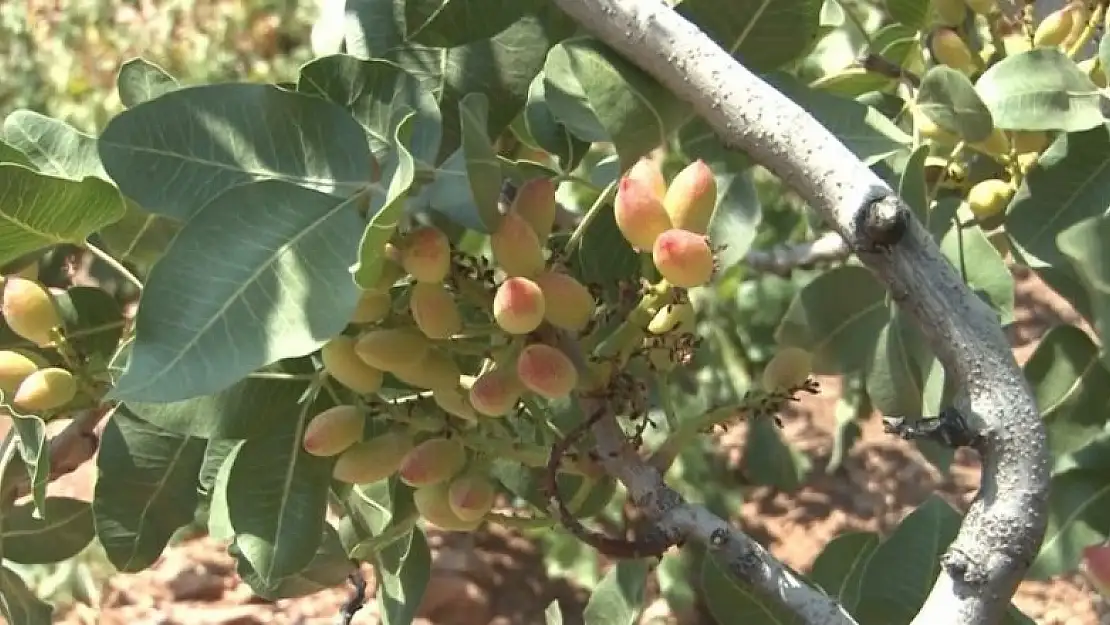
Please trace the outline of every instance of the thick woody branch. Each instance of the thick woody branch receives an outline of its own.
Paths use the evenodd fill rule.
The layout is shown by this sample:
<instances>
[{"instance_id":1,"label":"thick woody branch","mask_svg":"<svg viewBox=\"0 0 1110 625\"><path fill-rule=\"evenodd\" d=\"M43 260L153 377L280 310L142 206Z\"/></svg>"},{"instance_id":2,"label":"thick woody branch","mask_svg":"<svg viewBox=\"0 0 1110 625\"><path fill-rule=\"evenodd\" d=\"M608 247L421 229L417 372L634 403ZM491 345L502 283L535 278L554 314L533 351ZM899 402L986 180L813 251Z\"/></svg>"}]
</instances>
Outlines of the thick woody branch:
<instances>
[{"instance_id":1,"label":"thick woody branch","mask_svg":"<svg viewBox=\"0 0 1110 625\"><path fill-rule=\"evenodd\" d=\"M1044 537L1049 476L1045 430L1032 396L993 311L966 286L925 229L893 190L806 111L743 67L704 34L660 0L555 0L556 4L586 28L690 104L728 145L743 150L797 191L842 236L850 248L889 290L895 302L916 321L931 347L958 385L954 407L965 417L983 461L981 486L957 537L942 560L942 572L913 625L987 625L998 622ZM620 477L656 493L639 499L646 504L666 495L661 481L652 485L628 457L619 467L611 464ZM735 561L731 569L752 584L761 580L742 576L747 568ZM646 505L648 514L661 512L660 506Z\"/></svg>"},{"instance_id":2,"label":"thick woody branch","mask_svg":"<svg viewBox=\"0 0 1110 625\"><path fill-rule=\"evenodd\" d=\"M850 251L844 239L836 232L828 232L814 240L792 245L782 245L766 250L750 250L744 257L744 264L756 271L784 276L788 276L795 269L812 267L820 264L844 260L850 255Z\"/></svg>"}]
</instances>

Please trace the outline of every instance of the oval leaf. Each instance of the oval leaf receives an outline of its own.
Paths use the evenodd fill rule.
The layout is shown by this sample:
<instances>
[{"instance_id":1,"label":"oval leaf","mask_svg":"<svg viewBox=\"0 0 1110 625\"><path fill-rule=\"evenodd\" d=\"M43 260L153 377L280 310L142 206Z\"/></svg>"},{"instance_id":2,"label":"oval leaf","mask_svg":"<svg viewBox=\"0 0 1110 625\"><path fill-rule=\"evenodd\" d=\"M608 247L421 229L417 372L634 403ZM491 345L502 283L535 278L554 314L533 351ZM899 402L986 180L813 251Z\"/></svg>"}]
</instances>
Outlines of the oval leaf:
<instances>
[{"instance_id":1,"label":"oval leaf","mask_svg":"<svg viewBox=\"0 0 1110 625\"><path fill-rule=\"evenodd\" d=\"M1105 542L1110 524L1110 485L1107 481L1105 471L1079 469L1066 472L1053 478L1048 501L1048 525L1040 551L1029 570L1026 579L1045 580L1051 577L1075 570L1080 560L1084 547Z\"/></svg>"},{"instance_id":2,"label":"oval leaf","mask_svg":"<svg viewBox=\"0 0 1110 625\"><path fill-rule=\"evenodd\" d=\"M1085 286L1089 295L1094 313L1093 324L1101 337L1110 336L1110 216L1105 216L1084 220L1059 233L1057 240L1060 250L1067 258ZM1103 362L1110 368L1110 350L1103 350Z\"/></svg>"},{"instance_id":3,"label":"oval leaf","mask_svg":"<svg viewBox=\"0 0 1110 625\"><path fill-rule=\"evenodd\" d=\"M700 583L706 607L717 623L759 623L763 625L800 625L800 619L780 603L768 600L758 595L751 589L736 581L714 557L707 555L702 560Z\"/></svg>"},{"instance_id":4,"label":"oval leaf","mask_svg":"<svg viewBox=\"0 0 1110 625\"><path fill-rule=\"evenodd\" d=\"M762 72L774 70L800 58L816 43L820 33L823 0L781 0L754 2L731 2L723 6L719 0L685 0L675 7L678 13L695 24L722 47L740 59L746 67Z\"/></svg>"},{"instance_id":5,"label":"oval leaf","mask_svg":"<svg viewBox=\"0 0 1110 625\"><path fill-rule=\"evenodd\" d=\"M976 83L976 90L991 113L996 127L1008 130L1057 130L1067 132L1081 132L1101 125L1105 122L1100 107L1101 95L1099 89L1083 71L1057 47L1035 49L1009 56L986 70Z\"/></svg>"},{"instance_id":6,"label":"oval leaf","mask_svg":"<svg viewBox=\"0 0 1110 625\"><path fill-rule=\"evenodd\" d=\"M129 360L111 395L123 401L171 402L219 392L260 367L287 358L307 355L344 329L360 294L347 269L355 257L363 224L350 202L281 181L267 180L236 186L214 200L185 225L164 257L153 267L136 316L136 334Z\"/></svg>"},{"instance_id":7,"label":"oval leaf","mask_svg":"<svg viewBox=\"0 0 1110 625\"><path fill-rule=\"evenodd\" d=\"M381 207L374 211L364 229L358 245L358 261L350 268L355 281L362 289L370 289L377 283L384 261L385 245L392 236L405 210L406 201L415 178L415 162L406 145L411 135L415 113L410 113L396 127L390 156L385 162L384 179L389 181Z\"/></svg>"},{"instance_id":8,"label":"oval leaf","mask_svg":"<svg viewBox=\"0 0 1110 625\"><path fill-rule=\"evenodd\" d=\"M121 66L117 79L117 89L122 103L125 107L130 108L142 103L179 88L179 83L167 72L157 65L142 58L134 58L127 61Z\"/></svg>"},{"instance_id":9,"label":"oval leaf","mask_svg":"<svg viewBox=\"0 0 1110 625\"><path fill-rule=\"evenodd\" d=\"M880 536L872 532L848 532L837 536L826 544L814 562L809 578L839 602L850 612L854 613L857 608L863 577L868 561L880 543Z\"/></svg>"},{"instance_id":10,"label":"oval leaf","mask_svg":"<svg viewBox=\"0 0 1110 625\"><path fill-rule=\"evenodd\" d=\"M477 232L492 233L500 223L501 217L498 207L502 184L501 166L491 142L486 133L489 103L485 95L480 93L470 93L459 102L462 137L462 146L436 173L436 179L430 190L430 205L456 223Z\"/></svg>"},{"instance_id":11,"label":"oval leaf","mask_svg":"<svg viewBox=\"0 0 1110 625\"><path fill-rule=\"evenodd\" d=\"M980 98L969 78L963 72L944 65L936 65L928 70L922 78L916 101L919 108L924 114L941 128L962 137L965 141L973 143L987 139L993 131L993 124L991 112Z\"/></svg>"},{"instance_id":12,"label":"oval leaf","mask_svg":"<svg viewBox=\"0 0 1110 625\"><path fill-rule=\"evenodd\" d=\"M24 564L42 564L59 562L75 555L84 549L95 537L91 504L87 501L63 497L47 497L41 518L34 518L35 506L28 503L17 505L5 514L1 536L4 559Z\"/></svg>"},{"instance_id":13,"label":"oval leaf","mask_svg":"<svg viewBox=\"0 0 1110 625\"><path fill-rule=\"evenodd\" d=\"M584 610L583 617L584 625L631 625L636 624L644 607L644 595L648 574L650 570L647 560L619 560L608 571L594 590Z\"/></svg>"}]
</instances>

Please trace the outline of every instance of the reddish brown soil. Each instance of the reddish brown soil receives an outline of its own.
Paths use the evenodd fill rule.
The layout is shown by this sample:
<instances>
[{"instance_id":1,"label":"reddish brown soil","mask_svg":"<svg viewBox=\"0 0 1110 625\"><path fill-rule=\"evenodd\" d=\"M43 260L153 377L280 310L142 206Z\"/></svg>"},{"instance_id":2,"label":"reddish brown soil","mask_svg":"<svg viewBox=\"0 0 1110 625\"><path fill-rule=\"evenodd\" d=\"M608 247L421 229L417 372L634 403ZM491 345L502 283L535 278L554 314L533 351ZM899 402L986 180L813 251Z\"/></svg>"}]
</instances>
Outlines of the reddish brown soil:
<instances>
[{"instance_id":1,"label":"reddish brown soil","mask_svg":"<svg viewBox=\"0 0 1110 625\"><path fill-rule=\"evenodd\" d=\"M797 493L779 493L757 488L737 513L744 527L790 565L805 570L827 540L847 529L887 530L934 491L964 509L978 483L978 461L973 453L960 451L950 477L942 478L910 445L883 434L878 418L869 419L841 474L829 477L819 472ZM350 591L342 586L300 599L266 603L253 600L250 591L235 577L233 562L213 540L197 539L170 548L152 570L105 579L97 608L81 604L68 608L58 622L68 625L100 623L104 625L182 625L331 624ZM541 624L543 607L555 597L563 603L568 624L576 621L584 595L567 582L548 580L534 544L501 529L470 536L436 536L437 554L434 578L420 612L426 625L522 625ZM1014 599L1020 608L1042 625L1098 625L1101 608L1086 582L1076 575L1043 583L1026 582ZM1038 282L1021 273L1018 287L1019 319L1010 332L1019 362L1027 358L1040 335L1052 324L1076 321L1066 304ZM818 467L828 461L838 380L822 379L823 394L805 400L784 419L786 437L813 456ZM86 467L56 484L55 488L88 498L93 471ZM722 451L735 459L744 449L744 426L735 427L722 437ZM355 617L355 624L371 625L379 622L372 604ZM696 618L678 620L667 616L663 622L697 623Z\"/></svg>"}]
</instances>

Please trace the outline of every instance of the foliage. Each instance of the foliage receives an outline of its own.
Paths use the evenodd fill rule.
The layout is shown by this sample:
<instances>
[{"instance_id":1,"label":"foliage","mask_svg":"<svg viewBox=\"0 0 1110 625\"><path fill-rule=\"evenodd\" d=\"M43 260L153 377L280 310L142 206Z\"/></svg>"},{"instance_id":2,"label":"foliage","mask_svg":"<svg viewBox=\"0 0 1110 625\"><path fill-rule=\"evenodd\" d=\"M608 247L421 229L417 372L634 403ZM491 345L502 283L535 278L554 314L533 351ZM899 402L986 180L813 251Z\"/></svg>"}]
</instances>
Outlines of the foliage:
<instances>
[{"instance_id":1,"label":"foliage","mask_svg":"<svg viewBox=\"0 0 1110 625\"><path fill-rule=\"evenodd\" d=\"M852 258L778 277L759 275L743 262L750 248L805 241L819 229L747 155L726 148L681 100L545 2L371 2L347 2L356 19L342 25L346 51L319 55L278 83L182 74L181 51L153 49L143 61L116 47L119 109L68 124L63 110L9 112L0 134L0 263L34 280L28 257L66 243L95 249L143 287L133 324L105 292L83 286L50 293L60 322L37 327L6 302L0 349L73 373L79 384L60 407L23 411L19 376L1 396L15 423L0 462L22 463L31 501L2 509L0 604L10 622L47 623L52 608L32 596L18 566L65 560L95 541L122 572L150 567L177 531L198 522L228 543L241 575L262 597L292 597L344 580L351 558L373 562L382 583L377 598L389 623L410 623L431 571L424 526L469 532L487 522L515 526L549 541L553 568L580 565L583 546L548 509L554 495L579 522L596 525L626 502L623 492L588 453L559 457L571 431L586 421L570 391L603 395L619 410L631 442L649 448L675 487L725 516L743 491L723 482L702 431L745 415L752 417L745 479L783 489L799 488L813 467L755 407L780 409L812 382L768 389L753 381L783 345L812 354L813 371L849 380L835 455L847 453L867 409L909 418L936 415L947 405L953 382L884 288ZM721 19L720 0L684 0L676 9L813 115L897 189L971 288L1009 325L1015 319L1010 254L1065 295L1102 337L1110 325L1106 181L1096 174L1110 153L1110 129L1100 109L1110 38L1091 59L1074 62L1095 29L1078 27L1056 45L1030 48L1035 23L1008 32L999 8L965 15L953 31L927 2L889 2L878 31L860 32L860 6L810 0L781 0L762 12L740 2ZM1108 350L1080 328L1061 325L1048 333L1024 368L1047 424L1055 466L1049 533L1029 575L1038 579L1075 569L1088 546L1105 542ZM934 496L889 535L844 534L826 546L807 579L842 602L862 623L909 623L959 522L959 513ZM622 561L599 577L584 617L592 625L635 622L650 574L676 602L699 587L709 611L724 623L742 612L792 620L729 577L721 564L692 551L665 559L656 573L641 560ZM93 504L47 496L46 421L110 405ZM672 232L676 214L675 179L704 165L715 199L707 234L717 266L706 284L698 244L659 251ZM545 294L545 272L589 290L581 326L572 299ZM648 325L692 303L697 319L655 333ZM952 450L922 445L930 460L946 471ZM996 180L988 202L970 193L985 180ZM850 66L835 42L852 57L863 48L870 62ZM339 524L325 522L329 500L343 510ZM1099 7L1082 15L1093 25L1107 17ZM647 213L660 228L633 232ZM685 281L685 289L660 278L660 269ZM508 180L518 200L502 198ZM1013 608L1008 622L1029 622Z\"/></svg>"}]
</instances>

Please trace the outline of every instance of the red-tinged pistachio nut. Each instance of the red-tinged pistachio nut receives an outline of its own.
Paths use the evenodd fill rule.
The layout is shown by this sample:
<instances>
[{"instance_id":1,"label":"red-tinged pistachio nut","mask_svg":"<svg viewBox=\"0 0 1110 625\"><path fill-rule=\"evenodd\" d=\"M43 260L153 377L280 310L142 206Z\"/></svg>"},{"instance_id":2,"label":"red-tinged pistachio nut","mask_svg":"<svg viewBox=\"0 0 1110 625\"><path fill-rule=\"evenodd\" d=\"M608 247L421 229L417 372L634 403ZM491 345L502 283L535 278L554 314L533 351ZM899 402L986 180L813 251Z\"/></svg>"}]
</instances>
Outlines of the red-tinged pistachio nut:
<instances>
[{"instance_id":1,"label":"red-tinged pistachio nut","mask_svg":"<svg viewBox=\"0 0 1110 625\"><path fill-rule=\"evenodd\" d=\"M483 519L467 522L459 518L450 507L448 490L449 486L448 482L417 488L413 493L413 501L416 509L425 520L442 530L466 532L474 530L481 525Z\"/></svg>"},{"instance_id":2,"label":"red-tinged pistachio nut","mask_svg":"<svg viewBox=\"0 0 1110 625\"><path fill-rule=\"evenodd\" d=\"M548 239L553 228L556 215L556 205L555 196L556 186L553 180L541 177L530 180L522 185L518 190L511 207L510 211L519 215L531 226L541 245Z\"/></svg>"},{"instance_id":3,"label":"red-tinged pistachio nut","mask_svg":"<svg viewBox=\"0 0 1110 625\"><path fill-rule=\"evenodd\" d=\"M539 273L544 269L545 263L542 245L531 225L519 214L510 212L504 215L497 230L490 235L490 246L494 260L509 277L531 277Z\"/></svg>"},{"instance_id":4,"label":"red-tinged pistachio nut","mask_svg":"<svg viewBox=\"0 0 1110 625\"><path fill-rule=\"evenodd\" d=\"M652 251L653 262L663 277L676 287L689 288L706 285L712 277L714 264L712 251L706 238L702 235L679 229L671 229L658 236Z\"/></svg>"},{"instance_id":5,"label":"red-tinged pistachio nut","mask_svg":"<svg viewBox=\"0 0 1110 625\"><path fill-rule=\"evenodd\" d=\"M303 447L307 453L317 456L328 457L338 455L362 438L365 419L358 407L351 405L339 405L325 410L314 417L307 425L303 437Z\"/></svg>"},{"instance_id":6,"label":"red-tinged pistachio nut","mask_svg":"<svg viewBox=\"0 0 1110 625\"><path fill-rule=\"evenodd\" d=\"M380 389L383 381L383 372L369 365L359 357L355 350L356 340L352 337L340 335L333 338L321 348L320 354L324 370L340 384L356 393L363 394L373 393Z\"/></svg>"},{"instance_id":7,"label":"red-tinged pistachio nut","mask_svg":"<svg viewBox=\"0 0 1110 625\"><path fill-rule=\"evenodd\" d=\"M704 161L699 159L690 163L677 174L666 191L663 202L674 228L679 228L699 234L707 234L717 201L717 183L712 171Z\"/></svg>"},{"instance_id":8,"label":"red-tinged pistachio nut","mask_svg":"<svg viewBox=\"0 0 1110 625\"><path fill-rule=\"evenodd\" d=\"M419 282L442 283L450 272L451 260L451 253L449 240L443 232L432 226L422 226L409 233L400 248L402 267Z\"/></svg>"},{"instance_id":9,"label":"red-tinged pistachio nut","mask_svg":"<svg viewBox=\"0 0 1110 625\"><path fill-rule=\"evenodd\" d=\"M517 375L524 387L534 393L547 399L558 399L566 396L574 389L578 382L578 373L571 360L561 351L551 346L540 343L533 343L521 350L517 360Z\"/></svg>"},{"instance_id":10,"label":"red-tinged pistachio nut","mask_svg":"<svg viewBox=\"0 0 1110 625\"><path fill-rule=\"evenodd\" d=\"M475 471L471 471L463 474L452 480L448 488L449 502L450 507L456 516L466 522L478 521L484 517L492 510L496 496L496 490L490 478Z\"/></svg>"},{"instance_id":11,"label":"red-tinged pistachio nut","mask_svg":"<svg viewBox=\"0 0 1110 625\"><path fill-rule=\"evenodd\" d=\"M441 283L416 283L412 288L410 296L410 312L417 326L428 338L438 340L448 339L462 331L462 318L453 294Z\"/></svg>"},{"instance_id":12,"label":"red-tinged pistachio nut","mask_svg":"<svg viewBox=\"0 0 1110 625\"><path fill-rule=\"evenodd\" d=\"M545 296L539 285L531 279L520 277L511 277L502 282L495 294L492 306L495 320L498 326L507 333L520 335L527 334L537 329L544 319L546 308Z\"/></svg>"},{"instance_id":13,"label":"red-tinged pistachio nut","mask_svg":"<svg viewBox=\"0 0 1110 625\"><path fill-rule=\"evenodd\" d=\"M650 250L659 236L673 226L662 203L662 199L655 196L649 184L626 175L619 183L614 205L614 217L619 230L631 246L639 250Z\"/></svg>"},{"instance_id":14,"label":"red-tinged pistachio nut","mask_svg":"<svg viewBox=\"0 0 1110 625\"><path fill-rule=\"evenodd\" d=\"M414 446L403 458L398 469L399 478L409 486L418 487L428 486L445 482L459 473L466 464L466 450L456 438L430 438Z\"/></svg>"},{"instance_id":15,"label":"red-tinged pistachio nut","mask_svg":"<svg viewBox=\"0 0 1110 625\"><path fill-rule=\"evenodd\" d=\"M524 389L514 370L510 367L498 366L484 372L475 379L469 390L469 402L477 412L485 416L498 417L507 415L514 409L518 402Z\"/></svg>"},{"instance_id":16,"label":"red-tinged pistachio nut","mask_svg":"<svg viewBox=\"0 0 1110 625\"><path fill-rule=\"evenodd\" d=\"M546 271L535 278L536 283L543 293L546 304L544 318L550 324L558 328L575 332L579 332L586 328L596 308L596 302L588 288L572 276L558 271Z\"/></svg>"},{"instance_id":17,"label":"red-tinged pistachio nut","mask_svg":"<svg viewBox=\"0 0 1110 625\"><path fill-rule=\"evenodd\" d=\"M344 483L355 484L369 484L385 479L397 471L403 458L414 445L410 436L403 432L391 431L361 442L356 443L341 453L333 466L333 478Z\"/></svg>"}]
</instances>

